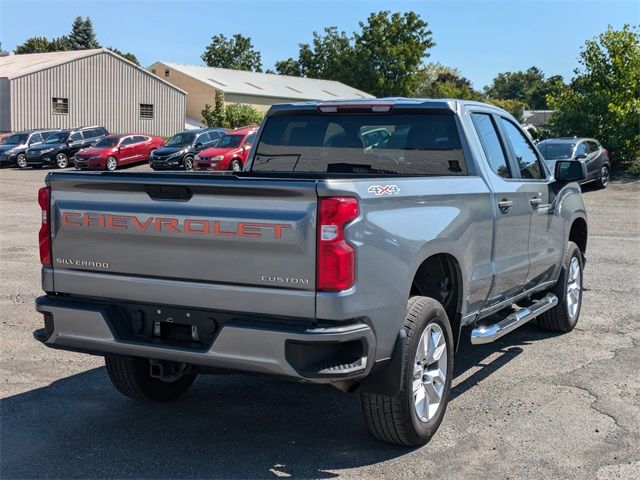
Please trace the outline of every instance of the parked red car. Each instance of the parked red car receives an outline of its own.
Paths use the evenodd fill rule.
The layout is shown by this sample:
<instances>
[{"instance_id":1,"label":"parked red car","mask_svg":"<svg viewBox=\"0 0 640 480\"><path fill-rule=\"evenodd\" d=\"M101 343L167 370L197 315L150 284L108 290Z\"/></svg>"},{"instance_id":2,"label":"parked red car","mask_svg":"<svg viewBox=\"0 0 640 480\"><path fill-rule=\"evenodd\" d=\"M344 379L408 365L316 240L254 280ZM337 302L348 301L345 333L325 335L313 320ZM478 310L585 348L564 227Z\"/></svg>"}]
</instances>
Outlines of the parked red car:
<instances>
[{"instance_id":1,"label":"parked red car","mask_svg":"<svg viewBox=\"0 0 640 480\"><path fill-rule=\"evenodd\" d=\"M144 135L127 134L129 135L110 135L105 137L89 148L84 149L77 152L74 158L74 162L77 169L105 170L112 171L116 170L118 166L123 165L148 161L151 151L164 146L164 141L162 138Z\"/></svg>"},{"instance_id":2,"label":"parked red car","mask_svg":"<svg viewBox=\"0 0 640 480\"><path fill-rule=\"evenodd\" d=\"M195 158L195 170L227 170L238 171L242 170L246 161L258 127L256 126L251 126L234 130L229 132L218 141L214 147L208 148L198 153Z\"/></svg>"}]
</instances>

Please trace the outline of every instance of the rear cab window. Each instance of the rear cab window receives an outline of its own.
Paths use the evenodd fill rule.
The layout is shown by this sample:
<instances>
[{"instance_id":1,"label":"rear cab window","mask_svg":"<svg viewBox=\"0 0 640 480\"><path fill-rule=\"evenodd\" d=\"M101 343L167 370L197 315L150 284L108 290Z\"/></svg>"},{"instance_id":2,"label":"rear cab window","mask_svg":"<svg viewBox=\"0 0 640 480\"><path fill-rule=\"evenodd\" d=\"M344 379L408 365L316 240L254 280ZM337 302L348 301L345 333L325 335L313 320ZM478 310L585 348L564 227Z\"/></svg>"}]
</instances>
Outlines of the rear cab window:
<instances>
[{"instance_id":1,"label":"rear cab window","mask_svg":"<svg viewBox=\"0 0 640 480\"><path fill-rule=\"evenodd\" d=\"M285 113L267 118L257 145L251 170L261 172L344 173L354 174L463 176L469 174L454 113L429 112L411 113L357 114L349 113L323 114L310 111L299 113Z\"/></svg>"}]
</instances>

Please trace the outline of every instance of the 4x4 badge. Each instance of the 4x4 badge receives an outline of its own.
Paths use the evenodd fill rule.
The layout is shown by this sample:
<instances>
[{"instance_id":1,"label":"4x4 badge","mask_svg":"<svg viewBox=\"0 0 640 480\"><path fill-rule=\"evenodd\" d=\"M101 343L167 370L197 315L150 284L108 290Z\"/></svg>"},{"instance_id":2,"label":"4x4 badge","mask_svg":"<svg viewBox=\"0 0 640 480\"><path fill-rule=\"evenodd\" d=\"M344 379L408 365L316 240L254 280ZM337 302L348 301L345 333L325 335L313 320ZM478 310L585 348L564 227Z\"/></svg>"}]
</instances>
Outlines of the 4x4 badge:
<instances>
[{"instance_id":1,"label":"4x4 badge","mask_svg":"<svg viewBox=\"0 0 640 480\"><path fill-rule=\"evenodd\" d=\"M366 190L370 193L372 193L377 196L388 195L397 195L401 192L397 185L372 185Z\"/></svg>"}]
</instances>

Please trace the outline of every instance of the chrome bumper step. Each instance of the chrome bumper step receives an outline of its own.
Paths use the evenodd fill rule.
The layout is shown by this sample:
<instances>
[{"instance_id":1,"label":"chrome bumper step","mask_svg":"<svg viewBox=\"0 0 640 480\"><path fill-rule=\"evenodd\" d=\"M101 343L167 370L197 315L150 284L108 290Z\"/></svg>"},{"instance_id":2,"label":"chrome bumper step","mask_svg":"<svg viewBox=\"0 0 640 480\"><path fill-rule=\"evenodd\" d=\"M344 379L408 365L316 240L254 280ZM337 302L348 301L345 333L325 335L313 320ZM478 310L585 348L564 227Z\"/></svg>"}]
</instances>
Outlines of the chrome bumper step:
<instances>
[{"instance_id":1,"label":"chrome bumper step","mask_svg":"<svg viewBox=\"0 0 640 480\"><path fill-rule=\"evenodd\" d=\"M474 345L480 345L490 343L513 331L536 317L542 313L554 307L558 304L558 299L556 295L549 293L544 297L535 301L527 307L521 308L498 322L494 323L482 324L477 325L471 332L471 343Z\"/></svg>"}]
</instances>

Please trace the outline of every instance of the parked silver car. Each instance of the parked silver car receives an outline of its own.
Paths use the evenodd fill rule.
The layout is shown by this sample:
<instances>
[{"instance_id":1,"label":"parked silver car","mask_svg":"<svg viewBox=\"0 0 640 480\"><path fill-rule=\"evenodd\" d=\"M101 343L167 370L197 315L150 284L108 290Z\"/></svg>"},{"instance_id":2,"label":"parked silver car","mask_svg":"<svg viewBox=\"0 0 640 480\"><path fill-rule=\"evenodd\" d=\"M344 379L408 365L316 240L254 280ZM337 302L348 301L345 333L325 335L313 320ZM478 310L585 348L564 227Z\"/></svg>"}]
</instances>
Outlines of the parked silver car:
<instances>
[{"instance_id":1,"label":"parked silver car","mask_svg":"<svg viewBox=\"0 0 640 480\"><path fill-rule=\"evenodd\" d=\"M545 159L551 171L554 171L556 161L561 160L572 160L579 161L585 164L587 173L587 177L580 183L586 183L593 182L600 188L606 188L609 182L610 174L610 163L608 151L595 139L587 138L574 138L557 138L544 140L536 145L542 155Z\"/></svg>"}]
</instances>

